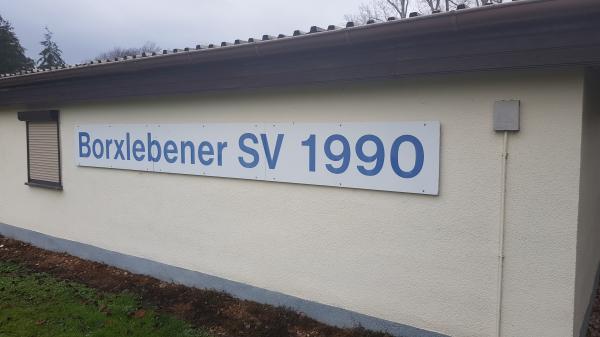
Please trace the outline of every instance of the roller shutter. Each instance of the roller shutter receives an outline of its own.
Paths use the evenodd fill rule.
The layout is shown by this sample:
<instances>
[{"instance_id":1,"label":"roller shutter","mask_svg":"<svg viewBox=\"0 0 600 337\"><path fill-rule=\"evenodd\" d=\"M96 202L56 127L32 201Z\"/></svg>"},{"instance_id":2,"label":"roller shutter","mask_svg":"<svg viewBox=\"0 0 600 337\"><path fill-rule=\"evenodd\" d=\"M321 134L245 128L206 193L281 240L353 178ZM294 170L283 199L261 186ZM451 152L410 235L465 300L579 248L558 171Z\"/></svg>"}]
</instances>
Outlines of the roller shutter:
<instances>
[{"instance_id":1,"label":"roller shutter","mask_svg":"<svg viewBox=\"0 0 600 337\"><path fill-rule=\"evenodd\" d=\"M29 181L47 182L59 185L61 182L60 171L58 133L58 123L55 121L50 121L46 122L28 122L28 140L29 162Z\"/></svg>"},{"instance_id":2,"label":"roller shutter","mask_svg":"<svg viewBox=\"0 0 600 337\"><path fill-rule=\"evenodd\" d=\"M19 119L26 122L27 134L27 153L28 175L28 185L62 189L62 185L60 153L59 123L57 110L49 110L45 111L33 111L19 112Z\"/></svg>"}]
</instances>

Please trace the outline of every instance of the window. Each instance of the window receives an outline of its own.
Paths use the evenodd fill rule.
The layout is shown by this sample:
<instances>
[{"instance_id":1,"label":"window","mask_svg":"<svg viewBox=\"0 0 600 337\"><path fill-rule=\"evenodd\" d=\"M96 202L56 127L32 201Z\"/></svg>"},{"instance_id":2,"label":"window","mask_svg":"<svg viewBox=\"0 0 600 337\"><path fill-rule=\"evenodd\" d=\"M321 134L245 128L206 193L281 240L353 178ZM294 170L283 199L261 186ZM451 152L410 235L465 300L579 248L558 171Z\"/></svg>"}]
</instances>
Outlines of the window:
<instances>
[{"instance_id":1,"label":"window","mask_svg":"<svg viewBox=\"0 0 600 337\"><path fill-rule=\"evenodd\" d=\"M26 184L31 186L51 188L61 190L62 186L60 151L59 126L59 114L57 110L45 110L43 111L27 111L18 113L19 120L26 122L26 126L28 173L28 180Z\"/></svg>"}]
</instances>

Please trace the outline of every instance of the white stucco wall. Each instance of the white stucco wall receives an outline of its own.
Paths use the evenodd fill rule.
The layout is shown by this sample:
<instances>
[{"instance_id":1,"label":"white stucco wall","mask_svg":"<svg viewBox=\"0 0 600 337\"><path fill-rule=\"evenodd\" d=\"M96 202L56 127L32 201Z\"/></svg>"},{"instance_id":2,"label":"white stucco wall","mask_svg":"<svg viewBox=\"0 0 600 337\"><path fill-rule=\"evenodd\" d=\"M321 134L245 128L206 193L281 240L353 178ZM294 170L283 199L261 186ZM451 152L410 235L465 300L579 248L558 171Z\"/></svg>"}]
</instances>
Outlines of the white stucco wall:
<instances>
[{"instance_id":1,"label":"white stucco wall","mask_svg":"<svg viewBox=\"0 0 600 337\"><path fill-rule=\"evenodd\" d=\"M16 119L16 110L0 110L0 222L198 271L405 324L460 337L493 336L495 319L497 254L502 136L492 131L492 105L497 99L520 99L522 103L521 132L510 136L508 174L503 336L520 337L563 337L572 335L579 184L583 73L577 70L492 73L429 77L386 82L224 93L182 97L60 106L64 191L59 192L24 186L26 175L25 124ZM79 123L303 122L416 121L439 120L442 126L441 147L440 196L431 196L203 177L75 167L73 129Z\"/></svg>"},{"instance_id":2,"label":"white stucco wall","mask_svg":"<svg viewBox=\"0 0 600 337\"><path fill-rule=\"evenodd\" d=\"M574 335L579 335L594 289L600 258L600 129L600 74L589 71L586 77L584 94L583 98L584 104L582 126L582 161L580 187L579 221L577 241L577 252L575 302Z\"/></svg>"}]
</instances>

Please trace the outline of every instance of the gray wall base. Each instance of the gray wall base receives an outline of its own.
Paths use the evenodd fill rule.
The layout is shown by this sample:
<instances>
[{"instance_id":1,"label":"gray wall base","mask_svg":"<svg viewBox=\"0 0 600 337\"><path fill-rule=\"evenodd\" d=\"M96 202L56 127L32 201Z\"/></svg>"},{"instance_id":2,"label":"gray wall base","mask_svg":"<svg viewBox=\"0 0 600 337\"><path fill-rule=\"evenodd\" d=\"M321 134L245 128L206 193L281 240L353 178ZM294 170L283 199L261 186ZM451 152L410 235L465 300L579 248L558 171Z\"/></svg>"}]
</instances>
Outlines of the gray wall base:
<instances>
[{"instance_id":1,"label":"gray wall base","mask_svg":"<svg viewBox=\"0 0 600 337\"><path fill-rule=\"evenodd\" d=\"M404 337L449 337L449 336L373 317L336 307L315 302L237 282L133 256L119 253L77 242L59 238L9 225L0 223L0 235L26 242L41 248L58 252L65 252L84 259L103 263L130 271L134 273L151 276L161 280L193 287L223 291L239 298L277 306L288 307L304 313L308 316L325 323L340 327L355 327L359 325L368 329L379 331L385 331L395 336Z\"/></svg>"}]
</instances>

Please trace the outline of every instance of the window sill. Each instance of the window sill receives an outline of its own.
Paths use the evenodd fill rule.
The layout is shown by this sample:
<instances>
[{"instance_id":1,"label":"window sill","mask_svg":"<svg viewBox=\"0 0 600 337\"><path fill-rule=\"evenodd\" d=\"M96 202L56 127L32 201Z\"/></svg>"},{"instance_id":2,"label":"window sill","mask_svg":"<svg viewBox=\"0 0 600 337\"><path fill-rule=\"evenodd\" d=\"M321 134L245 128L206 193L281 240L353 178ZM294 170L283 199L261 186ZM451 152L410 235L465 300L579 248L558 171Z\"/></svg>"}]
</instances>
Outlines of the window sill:
<instances>
[{"instance_id":1,"label":"window sill","mask_svg":"<svg viewBox=\"0 0 600 337\"><path fill-rule=\"evenodd\" d=\"M57 183L40 181L30 181L25 183L25 185L32 187L36 187L49 189L62 191L63 189L62 185Z\"/></svg>"}]
</instances>

